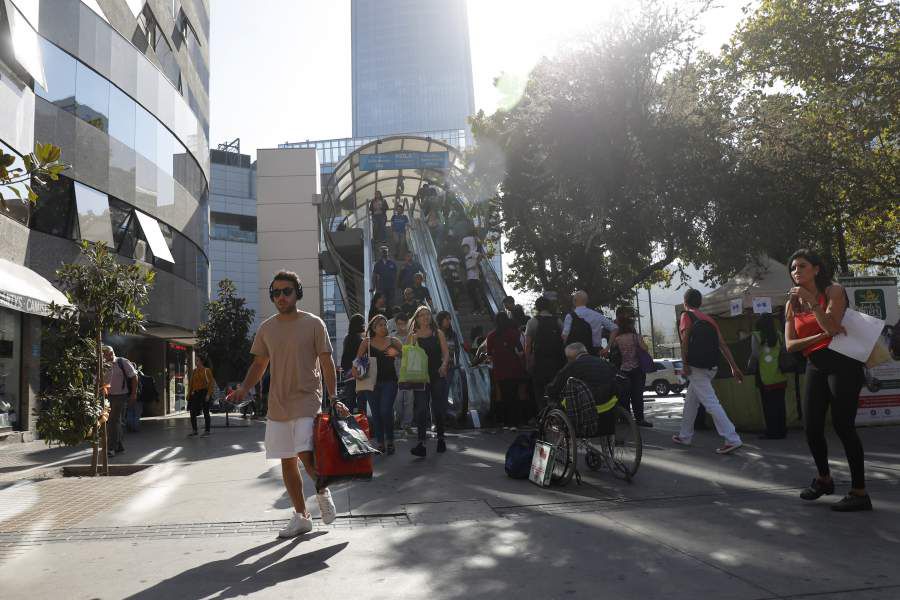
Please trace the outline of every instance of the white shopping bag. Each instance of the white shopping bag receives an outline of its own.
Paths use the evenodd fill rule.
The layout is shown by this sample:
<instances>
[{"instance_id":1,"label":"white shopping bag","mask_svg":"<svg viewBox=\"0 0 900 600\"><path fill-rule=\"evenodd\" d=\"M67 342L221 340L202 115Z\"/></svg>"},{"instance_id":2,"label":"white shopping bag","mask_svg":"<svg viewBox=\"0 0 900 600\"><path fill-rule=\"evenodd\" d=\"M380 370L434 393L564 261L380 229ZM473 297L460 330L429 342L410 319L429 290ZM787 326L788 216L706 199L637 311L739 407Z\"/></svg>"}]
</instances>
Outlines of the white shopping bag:
<instances>
[{"instance_id":1,"label":"white shopping bag","mask_svg":"<svg viewBox=\"0 0 900 600\"><path fill-rule=\"evenodd\" d=\"M834 351L864 363L867 361L885 325L885 321L849 308L845 312L841 323L847 333L833 337L828 347Z\"/></svg>"},{"instance_id":2,"label":"white shopping bag","mask_svg":"<svg viewBox=\"0 0 900 600\"><path fill-rule=\"evenodd\" d=\"M553 445L540 441L536 441L529 477L530 481L542 487L546 487L550 485L553 470L556 449Z\"/></svg>"}]
</instances>

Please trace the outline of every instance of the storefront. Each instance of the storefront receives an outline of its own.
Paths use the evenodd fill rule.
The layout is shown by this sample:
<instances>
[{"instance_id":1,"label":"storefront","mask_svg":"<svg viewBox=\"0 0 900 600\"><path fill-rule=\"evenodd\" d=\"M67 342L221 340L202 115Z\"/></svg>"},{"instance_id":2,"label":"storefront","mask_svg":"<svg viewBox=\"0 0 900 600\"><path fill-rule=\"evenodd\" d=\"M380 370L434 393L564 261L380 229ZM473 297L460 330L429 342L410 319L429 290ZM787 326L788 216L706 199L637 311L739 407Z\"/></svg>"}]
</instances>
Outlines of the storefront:
<instances>
[{"instance_id":1,"label":"storefront","mask_svg":"<svg viewBox=\"0 0 900 600\"><path fill-rule=\"evenodd\" d=\"M188 380L188 367L191 351L190 347L170 341L167 345L167 370L166 377L169 412L186 410L186 387Z\"/></svg>"},{"instance_id":2,"label":"storefront","mask_svg":"<svg viewBox=\"0 0 900 600\"><path fill-rule=\"evenodd\" d=\"M32 429L33 411L40 385L41 323L43 317L49 316L50 303L69 304L64 295L47 280L28 268L0 258L0 435L11 431Z\"/></svg>"}]
</instances>

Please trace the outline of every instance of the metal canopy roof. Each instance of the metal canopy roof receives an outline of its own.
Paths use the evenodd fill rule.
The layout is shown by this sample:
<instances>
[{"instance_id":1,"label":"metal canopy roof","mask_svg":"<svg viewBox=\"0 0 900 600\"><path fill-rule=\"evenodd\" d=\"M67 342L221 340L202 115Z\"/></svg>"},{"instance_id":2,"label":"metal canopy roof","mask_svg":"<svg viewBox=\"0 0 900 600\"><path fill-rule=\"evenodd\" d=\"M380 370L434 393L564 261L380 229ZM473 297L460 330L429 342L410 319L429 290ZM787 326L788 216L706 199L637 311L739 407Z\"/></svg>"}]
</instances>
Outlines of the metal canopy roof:
<instances>
[{"instance_id":1,"label":"metal canopy roof","mask_svg":"<svg viewBox=\"0 0 900 600\"><path fill-rule=\"evenodd\" d=\"M376 191L380 191L385 199L392 203L400 200L410 211L419 211L420 207L411 202L424 183L429 182L439 188L456 193L462 200L466 199L466 173L462 155L452 146L442 141L426 137L398 135L377 140L361 147L348 155L336 166L326 187L323 202L322 218L325 231L332 231L337 218L346 218L346 227L360 227L368 218L367 205L374 197ZM360 156L364 154L380 154L398 152L437 152L448 151L450 168L446 170L424 169L386 169L374 171L364 171L360 169Z\"/></svg>"}]
</instances>

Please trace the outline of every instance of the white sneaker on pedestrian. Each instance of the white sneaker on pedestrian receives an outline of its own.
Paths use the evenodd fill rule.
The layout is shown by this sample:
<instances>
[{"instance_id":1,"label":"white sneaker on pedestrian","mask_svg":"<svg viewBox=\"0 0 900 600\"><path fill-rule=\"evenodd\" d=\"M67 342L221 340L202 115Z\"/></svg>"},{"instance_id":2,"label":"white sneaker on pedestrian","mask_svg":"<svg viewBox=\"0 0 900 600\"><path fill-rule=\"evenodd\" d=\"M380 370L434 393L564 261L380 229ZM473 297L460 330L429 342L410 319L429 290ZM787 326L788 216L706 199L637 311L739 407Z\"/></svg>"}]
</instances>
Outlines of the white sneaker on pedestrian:
<instances>
[{"instance_id":1,"label":"white sneaker on pedestrian","mask_svg":"<svg viewBox=\"0 0 900 600\"><path fill-rule=\"evenodd\" d=\"M684 446L692 446L692 441L684 438L678 435L672 435L672 441L677 444Z\"/></svg>"},{"instance_id":2,"label":"white sneaker on pedestrian","mask_svg":"<svg viewBox=\"0 0 900 600\"><path fill-rule=\"evenodd\" d=\"M289 538L308 533L312 530L312 522L310 518L295 512L292 518L289 522L286 527L279 531L278 538Z\"/></svg>"},{"instance_id":3,"label":"white sneaker on pedestrian","mask_svg":"<svg viewBox=\"0 0 900 600\"><path fill-rule=\"evenodd\" d=\"M319 506L322 520L324 524L331 524L336 518L336 508L329 489L325 488L323 491L316 494L316 498Z\"/></svg>"}]
</instances>

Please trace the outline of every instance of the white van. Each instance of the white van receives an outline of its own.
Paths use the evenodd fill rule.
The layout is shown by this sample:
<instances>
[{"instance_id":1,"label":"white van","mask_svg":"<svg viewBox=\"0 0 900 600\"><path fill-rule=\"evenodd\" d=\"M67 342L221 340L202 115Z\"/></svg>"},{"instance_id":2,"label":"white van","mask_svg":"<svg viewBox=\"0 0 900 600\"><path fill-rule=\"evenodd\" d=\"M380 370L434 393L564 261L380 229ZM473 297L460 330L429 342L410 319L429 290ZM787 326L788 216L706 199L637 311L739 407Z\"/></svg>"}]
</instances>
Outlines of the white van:
<instances>
[{"instance_id":1,"label":"white van","mask_svg":"<svg viewBox=\"0 0 900 600\"><path fill-rule=\"evenodd\" d=\"M665 359L653 359L657 369L655 372L647 374L645 389L655 392L658 396L663 397L671 393L680 394L685 387L687 382L682 375L682 370L683 364L681 360Z\"/></svg>"}]
</instances>

